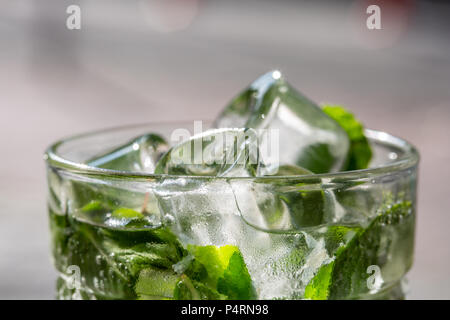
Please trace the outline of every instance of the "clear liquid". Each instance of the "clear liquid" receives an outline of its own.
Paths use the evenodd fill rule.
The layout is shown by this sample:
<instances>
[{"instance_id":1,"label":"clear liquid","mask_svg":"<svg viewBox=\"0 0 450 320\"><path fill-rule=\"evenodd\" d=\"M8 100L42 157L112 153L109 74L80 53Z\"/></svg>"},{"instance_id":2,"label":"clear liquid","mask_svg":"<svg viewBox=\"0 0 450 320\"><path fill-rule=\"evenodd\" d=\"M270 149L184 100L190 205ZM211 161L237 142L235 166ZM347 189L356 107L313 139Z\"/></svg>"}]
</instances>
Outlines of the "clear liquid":
<instances>
[{"instance_id":1,"label":"clear liquid","mask_svg":"<svg viewBox=\"0 0 450 320\"><path fill-rule=\"evenodd\" d=\"M368 266L352 264L343 254L338 262L345 266L354 266L354 270L348 267L341 271L361 279L355 283L340 283L342 287L351 286L350 295L341 298L362 299L403 298L400 282L412 264L412 257L414 226L414 215L410 214L397 221L383 222L377 230L377 248L364 247L365 241L354 245L356 237L364 230L361 226L319 226L295 233L270 233L259 230L247 224L239 216L227 217L230 228L221 228L222 234L218 237L218 230L213 229L208 221L196 225L198 229L183 230L181 225L173 223L171 229L184 247L188 244L223 246L229 244L236 245L242 253L253 283L258 299L305 299L305 290L321 269L328 264L337 261L338 252L352 245L357 252L376 249L375 261L361 261L361 264L370 263L379 266L382 280L372 281L372 288L366 284L373 272L366 272ZM50 222L52 237L53 257L60 276L57 282L57 299L136 299L135 284L140 271L146 267L146 255L140 251L132 251L140 245L155 243L155 233L158 229L145 228L141 229L120 227L114 228L105 225L89 223L72 215L58 215L50 210ZM218 219L213 214L206 219ZM74 271L74 266L79 269L79 276Z\"/></svg>"}]
</instances>

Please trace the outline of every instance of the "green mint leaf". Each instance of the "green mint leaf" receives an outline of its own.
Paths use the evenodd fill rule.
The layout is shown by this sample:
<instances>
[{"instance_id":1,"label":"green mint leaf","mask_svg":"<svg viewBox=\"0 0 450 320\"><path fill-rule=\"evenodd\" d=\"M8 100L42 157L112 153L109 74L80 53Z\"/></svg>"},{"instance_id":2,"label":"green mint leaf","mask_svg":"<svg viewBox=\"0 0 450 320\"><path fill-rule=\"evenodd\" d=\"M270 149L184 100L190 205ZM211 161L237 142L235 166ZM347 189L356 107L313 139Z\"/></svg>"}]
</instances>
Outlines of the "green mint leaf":
<instances>
[{"instance_id":1,"label":"green mint leaf","mask_svg":"<svg viewBox=\"0 0 450 320\"><path fill-rule=\"evenodd\" d=\"M139 276L136 282L135 287L135 291L137 295L140 299L173 299L175 289L180 277L171 270L161 270L153 268L147 268L140 271Z\"/></svg>"},{"instance_id":2,"label":"green mint leaf","mask_svg":"<svg viewBox=\"0 0 450 320\"><path fill-rule=\"evenodd\" d=\"M120 223L121 227L132 228L143 228L151 226L151 224L141 212L136 211L132 209L122 207L114 210L111 214L110 220L114 223Z\"/></svg>"},{"instance_id":3,"label":"green mint leaf","mask_svg":"<svg viewBox=\"0 0 450 320\"><path fill-rule=\"evenodd\" d=\"M91 213L95 214L100 213L105 213L109 211L109 207L100 201L96 200L91 200L90 202L81 208L81 211L85 213Z\"/></svg>"},{"instance_id":4,"label":"green mint leaf","mask_svg":"<svg viewBox=\"0 0 450 320\"><path fill-rule=\"evenodd\" d=\"M287 204L291 215L291 222L294 227L298 229L306 227L316 226L324 223L325 201L325 196L323 191L308 191L298 191L286 193L286 194L280 198Z\"/></svg>"},{"instance_id":5,"label":"green mint leaf","mask_svg":"<svg viewBox=\"0 0 450 320\"><path fill-rule=\"evenodd\" d=\"M319 225L325 222L324 220L325 204L326 201L324 192L320 188L321 180L316 178L309 178L307 182L295 184L295 189L291 186L285 188L287 182L282 182L278 179L267 183L273 186L273 192L276 196L274 198L266 197L263 201L257 203L266 220L268 228L275 229L297 229ZM312 175L312 172L304 168L294 165L282 165L277 168L276 173L269 176L283 176ZM316 190L310 190L313 184L317 185ZM289 215L287 220L285 214ZM289 223L285 222L289 219ZM308 189L304 188L306 185Z\"/></svg>"},{"instance_id":6,"label":"green mint leaf","mask_svg":"<svg viewBox=\"0 0 450 320\"><path fill-rule=\"evenodd\" d=\"M182 275L179 281L176 286L174 293L174 298L178 300L226 300L228 296L221 294L216 290L198 281L193 280L186 276L187 275Z\"/></svg>"},{"instance_id":7,"label":"green mint leaf","mask_svg":"<svg viewBox=\"0 0 450 320\"><path fill-rule=\"evenodd\" d=\"M187 249L197 262L201 263L205 268L207 272L207 278L203 279L212 287L216 288L218 279L222 276L224 272L227 267L231 257L235 252L239 252L239 250L236 246L228 245L220 247L214 246L213 245L205 246L188 245Z\"/></svg>"},{"instance_id":8,"label":"green mint leaf","mask_svg":"<svg viewBox=\"0 0 450 320\"><path fill-rule=\"evenodd\" d=\"M311 171L318 174L321 173L325 173L329 172L333 165L335 161L334 157L330 151L329 145L322 143L318 143L309 146L305 148L299 156L296 162L302 165L302 167L307 168Z\"/></svg>"},{"instance_id":9,"label":"green mint leaf","mask_svg":"<svg viewBox=\"0 0 450 320\"><path fill-rule=\"evenodd\" d=\"M78 266L83 276L83 286L88 287L94 296L98 299L102 299L104 292L108 292L108 296L117 299L130 299L135 297L134 293L132 289L133 278L126 266L120 267L118 262L111 253L117 253L118 248L112 244L110 240L104 238L97 232L95 228L87 225L75 225L76 231L69 236L65 247L64 258L57 262L58 271L65 273L68 267L72 265ZM99 288L99 279L102 279L102 286ZM104 275L99 274L100 269Z\"/></svg>"},{"instance_id":10,"label":"green mint leaf","mask_svg":"<svg viewBox=\"0 0 450 320\"><path fill-rule=\"evenodd\" d=\"M188 276L193 280L199 281L208 282L208 273L204 265L197 260L190 254L189 254L183 258L178 262L172 266L174 271L179 274L184 274Z\"/></svg>"},{"instance_id":11,"label":"green mint leaf","mask_svg":"<svg viewBox=\"0 0 450 320\"><path fill-rule=\"evenodd\" d=\"M408 200L391 205L388 202L380 211L377 217L374 218L367 228L359 230L355 236L345 245L340 247L336 251L335 258L333 262L322 267L308 285L305 292L305 298L312 299L352 299L368 292L367 283L367 268L372 265L376 265L381 266L385 263L386 259L380 251L383 239L388 235L384 234L387 225L397 225L406 219L411 213L411 204ZM384 248L381 252L385 252L388 248Z\"/></svg>"},{"instance_id":12,"label":"green mint leaf","mask_svg":"<svg viewBox=\"0 0 450 320\"><path fill-rule=\"evenodd\" d=\"M353 114L341 106L335 105L323 105L323 111L340 124L343 129L347 132L350 140L350 147L347 162L347 166L343 170L355 170L367 168L368 165L372 157L372 151L369 143L364 134L364 128L360 121L357 120Z\"/></svg>"},{"instance_id":13,"label":"green mint leaf","mask_svg":"<svg viewBox=\"0 0 450 320\"><path fill-rule=\"evenodd\" d=\"M206 276L196 278L211 288L217 288L218 293L225 295L230 299L250 299L255 297L252 282L243 258L238 248L232 245L228 245L220 247L212 246L199 246L189 245L187 249L197 262L201 263L206 270Z\"/></svg>"},{"instance_id":14,"label":"green mint leaf","mask_svg":"<svg viewBox=\"0 0 450 320\"><path fill-rule=\"evenodd\" d=\"M123 264L132 276L136 276L142 269L150 267L155 267L167 269L171 269L174 262L179 258L175 247L170 244L146 243L142 243L129 248L110 248L110 251L115 253L115 262Z\"/></svg>"},{"instance_id":15,"label":"green mint leaf","mask_svg":"<svg viewBox=\"0 0 450 320\"><path fill-rule=\"evenodd\" d=\"M335 252L341 248L346 246L354 237L358 233L362 231L363 229L359 227L335 226L331 226L327 231L325 236L326 240L326 247L327 251L331 253Z\"/></svg>"},{"instance_id":16,"label":"green mint leaf","mask_svg":"<svg viewBox=\"0 0 450 320\"><path fill-rule=\"evenodd\" d=\"M143 214L132 209L126 208L119 208L115 210L114 210L111 215L116 218L121 219L128 219L132 220L137 219L144 219L144 215Z\"/></svg>"},{"instance_id":17,"label":"green mint leaf","mask_svg":"<svg viewBox=\"0 0 450 320\"><path fill-rule=\"evenodd\" d=\"M320 300L326 300L329 295L329 288L331 280L332 271L334 266L334 261L320 268L318 272L312 280L308 284L305 290L304 299Z\"/></svg>"},{"instance_id":18,"label":"green mint leaf","mask_svg":"<svg viewBox=\"0 0 450 320\"><path fill-rule=\"evenodd\" d=\"M82 293L98 299L103 299L105 292L108 292L108 297L118 299L134 299L137 295L134 289L134 285L141 271L150 268L167 270L175 275L172 269L172 264L180 260L186 252L171 231L165 228L137 230L111 229L99 229L94 226L78 222L69 216L58 216L51 212L50 218L52 229L52 235L55 246L54 250L58 250L58 259L54 262L61 273L65 273L70 265L77 265L80 269L83 276L83 286L89 288L86 292ZM61 285L61 295L66 296L72 295L73 291ZM148 293L147 298L152 295Z\"/></svg>"},{"instance_id":19,"label":"green mint leaf","mask_svg":"<svg viewBox=\"0 0 450 320\"><path fill-rule=\"evenodd\" d=\"M223 276L218 279L217 287L219 292L225 295L232 300L245 300L254 299L256 295L255 294L251 279L243 258L239 251L237 251L232 254L227 267L224 272Z\"/></svg>"},{"instance_id":20,"label":"green mint leaf","mask_svg":"<svg viewBox=\"0 0 450 320\"><path fill-rule=\"evenodd\" d=\"M321 267L313 279L308 284L305 289L304 298L315 300L324 300L328 298L329 294L329 289L332 279L331 277L335 262L331 260L331 262ZM340 248L344 248L361 229L359 228L352 228L344 226L331 226L326 232L325 237L326 249L330 254L339 252Z\"/></svg>"}]
</instances>

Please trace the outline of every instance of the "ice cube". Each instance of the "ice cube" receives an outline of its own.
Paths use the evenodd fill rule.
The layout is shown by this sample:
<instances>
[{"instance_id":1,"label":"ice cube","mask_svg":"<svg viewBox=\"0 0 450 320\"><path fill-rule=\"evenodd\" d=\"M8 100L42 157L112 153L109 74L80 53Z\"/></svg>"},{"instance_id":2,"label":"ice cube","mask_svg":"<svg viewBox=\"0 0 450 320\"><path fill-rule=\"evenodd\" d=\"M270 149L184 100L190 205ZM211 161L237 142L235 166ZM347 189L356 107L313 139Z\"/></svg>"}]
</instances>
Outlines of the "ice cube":
<instances>
[{"instance_id":1,"label":"ice cube","mask_svg":"<svg viewBox=\"0 0 450 320\"><path fill-rule=\"evenodd\" d=\"M308 232L290 233L280 234L275 233L271 234L272 243L269 254L266 253L265 259L265 263L260 266L253 279L258 286L260 299L299 299L303 298L304 291L307 284L321 266L330 262L331 259L326 249L326 245L324 239L324 230L311 230ZM260 254L260 256L265 256L264 250Z\"/></svg>"},{"instance_id":2,"label":"ice cube","mask_svg":"<svg viewBox=\"0 0 450 320\"><path fill-rule=\"evenodd\" d=\"M158 162L156 168L155 173L159 174L182 175L207 176L255 176L259 169L259 158L258 139L254 129L215 129L206 131L187 140L171 148Z\"/></svg>"},{"instance_id":3,"label":"ice cube","mask_svg":"<svg viewBox=\"0 0 450 320\"><path fill-rule=\"evenodd\" d=\"M154 191L160 204L160 211L167 215L173 216L169 223L170 227L177 235L182 243L187 243L199 245L213 245L217 246L230 245L236 245L242 253L251 276L255 281L255 288L264 287L264 283L259 282L264 265L271 258L276 259L284 256L289 248L284 242L274 243L273 237L279 238L280 236L258 230L248 225L241 217L240 210L253 210L257 207L251 191L247 190L247 184L240 184L231 188L229 179L219 179L179 177L167 177L157 184ZM238 210L234 192L238 192L246 205L239 208ZM249 179L238 179L237 182ZM268 282L262 278L261 282Z\"/></svg>"},{"instance_id":4,"label":"ice cube","mask_svg":"<svg viewBox=\"0 0 450 320\"><path fill-rule=\"evenodd\" d=\"M157 198L166 225L170 226L180 238L184 242L202 245L217 245L236 244L243 235L242 231L240 227L242 224L232 191L227 181L220 179L207 179L209 180L177 177L175 178L166 178L156 185L154 191ZM168 219L167 216L174 217Z\"/></svg>"},{"instance_id":5,"label":"ice cube","mask_svg":"<svg viewBox=\"0 0 450 320\"><path fill-rule=\"evenodd\" d=\"M154 172L156 163L162 155L164 153L170 148L167 143L160 135L149 133L136 138L132 140L128 143L117 148L107 153L89 160L88 165L101 168L114 170L152 173Z\"/></svg>"},{"instance_id":6,"label":"ice cube","mask_svg":"<svg viewBox=\"0 0 450 320\"><path fill-rule=\"evenodd\" d=\"M231 181L237 204L243 217L249 224L261 229L271 231L285 231L302 230L308 227L318 226L326 222L328 218L326 214L328 209L333 203L321 188L321 179L314 177L306 177L312 174L312 172L303 168L292 165L284 165L277 168L277 175L272 175L273 179L267 176L264 179L252 181ZM241 191L237 190L238 185L242 190L245 183L245 190L250 193L254 200L253 202L249 201L248 196ZM257 206L250 209L248 206L253 203ZM284 176L282 179L276 176ZM298 176L306 176L301 178Z\"/></svg>"},{"instance_id":7,"label":"ice cube","mask_svg":"<svg viewBox=\"0 0 450 320\"><path fill-rule=\"evenodd\" d=\"M177 233L185 242L203 245L215 245L236 244L245 245L243 240L248 232L244 232L246 225L242 219L237 208L234 193L227 179L209 179L209 177L252 176L256 175L259 168L258 157L257 138L252 129L213 129L205 132L175 146L171 149L161 158L156 167L155 173L161 174L178 175L174 177L163 177L160 183L156 184L153 191L158 200L160 211L163 215L163 219L175 229ZM251 190L241 190L242 196L252 198ZM196 179L188 176L208 176L204 179Z\"/></svg>"},{"instance_id":8,"label":"ice cube","mask_svg":"<svg viewBox=\"0 0 450 320\"><path fill-rule=\"evenodd\" d=\"M215 127L221 128L244 127L258 129L275 130L279 131L279 158L280 164L294 164L310 170L315 173L338 171L345 163L349 148L349 139L346 133L337 122L324 113L318 106L293 88L285 81L279 71L272 71L260 77L234 99L230 103L215 122ZM267 139L261 139L260 144L260 149L266 148Z\"/></svg>"}]
</instances>

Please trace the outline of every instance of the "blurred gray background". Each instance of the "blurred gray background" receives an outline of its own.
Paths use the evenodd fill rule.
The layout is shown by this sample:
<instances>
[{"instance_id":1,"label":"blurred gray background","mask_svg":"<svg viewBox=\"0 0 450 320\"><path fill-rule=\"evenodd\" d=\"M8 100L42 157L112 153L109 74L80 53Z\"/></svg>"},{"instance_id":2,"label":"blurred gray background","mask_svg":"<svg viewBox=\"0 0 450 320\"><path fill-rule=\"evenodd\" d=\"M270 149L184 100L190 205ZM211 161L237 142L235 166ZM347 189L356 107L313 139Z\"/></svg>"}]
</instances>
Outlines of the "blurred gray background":
<instances>
[{"instance_id":1,"label":"blurred gray background","mask_svg":"<svg viewBox=\"0 0 450 320\"><path fill-rule=\"evenodd\" d=\"M316 101L343 104L353 111L369 127L383 130L408 139L417 146L421 153L415 265L410 273L410 299L450 298L450 200L449 191L450 55L450 3L446 1L393 1L397 6L382 4L382 30L367 30L365 8L374 1L287 1L127 0L70 0L0 0L0 299L53 299L55 273L50 262L45 193L46 185L42 153L50 143L64 136L111 126L156 121L213 119L230 98L259 75L271 69L279 68L294 86ZM66 25L66 7L74 3L81 7L81 30L67 30Z\"/></svg>"}]
</instances>

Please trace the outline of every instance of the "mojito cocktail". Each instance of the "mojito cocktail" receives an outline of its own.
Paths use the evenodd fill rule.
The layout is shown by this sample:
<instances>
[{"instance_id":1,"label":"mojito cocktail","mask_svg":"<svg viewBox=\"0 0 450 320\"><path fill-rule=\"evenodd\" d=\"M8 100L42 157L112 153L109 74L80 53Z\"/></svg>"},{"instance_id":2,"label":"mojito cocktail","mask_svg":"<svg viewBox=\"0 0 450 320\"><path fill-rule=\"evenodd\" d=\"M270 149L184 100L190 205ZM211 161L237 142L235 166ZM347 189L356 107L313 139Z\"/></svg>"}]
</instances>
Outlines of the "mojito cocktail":
<instances>
[{"instance_id":1,"label":"mojito cocktail","mask_svg":"<svg viewBox=\"0 0 450 320\"><path fill-rule=\"evenodd\" d=\"M59 299L362 299L403 299L405 294L403 283L413 259L418 153L409 143L383 132L365 129L352 113L340 106L315 104L290 86L277 70L259 78L232 100L212 125L198 133L185 124L131 126L85 134L54 143L47 151L48 201L53 258L59 274L56 294Z\"/></svg>"}]
</instances>

